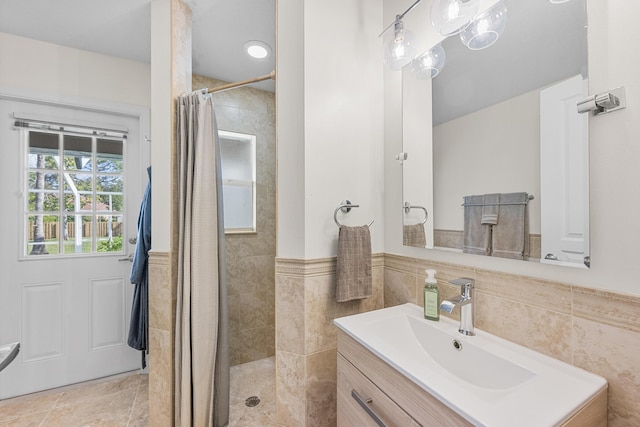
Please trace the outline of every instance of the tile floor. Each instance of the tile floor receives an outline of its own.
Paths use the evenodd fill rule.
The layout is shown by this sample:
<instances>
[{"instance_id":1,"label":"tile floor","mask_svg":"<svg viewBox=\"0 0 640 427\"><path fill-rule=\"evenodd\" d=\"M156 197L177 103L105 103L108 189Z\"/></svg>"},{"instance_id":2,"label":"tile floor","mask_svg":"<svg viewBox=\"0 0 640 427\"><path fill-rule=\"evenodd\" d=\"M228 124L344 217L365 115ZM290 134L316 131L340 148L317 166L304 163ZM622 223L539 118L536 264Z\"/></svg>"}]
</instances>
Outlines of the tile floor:
<instances>
[{"instance_id":1,"label":"tile floor","mask_svg":"<svg viewBox=\"0 0 640 427\"><path fill-rule=\"evenodd\" d=\"M137 427L148 426L148 376L135 373L130 373L0 401L0 427L51 427L55 426L74 427ZM230 427L275 427L275 361L273 357L231 367L230 414ZM251 407L246 404L247 399L255 395L261 400L258 404Z\"/></svg>"},{"instance_id":2,"label":"tile floor","mask_svg":"<svg viewBox=\"0 0 640 427\"><path fill-rule=\"evenodd\" d=\"M135 373L128 373L24 396L0 401L0 427L50 427L57 426L72 427L99 426L119 427L148 426L148 376Z\"/></svg>"}]
</instances>

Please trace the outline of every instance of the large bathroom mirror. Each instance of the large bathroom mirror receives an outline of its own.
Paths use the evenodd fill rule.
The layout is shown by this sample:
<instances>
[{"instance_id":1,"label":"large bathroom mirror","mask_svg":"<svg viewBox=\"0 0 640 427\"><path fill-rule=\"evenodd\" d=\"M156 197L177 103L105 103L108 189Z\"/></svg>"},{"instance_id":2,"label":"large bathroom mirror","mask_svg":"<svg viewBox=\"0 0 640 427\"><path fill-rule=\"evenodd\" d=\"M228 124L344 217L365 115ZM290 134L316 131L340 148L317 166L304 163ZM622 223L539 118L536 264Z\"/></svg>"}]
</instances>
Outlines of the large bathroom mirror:
<instances>
[{"instance_id":1,"label":"large bathroom mirror","mask_svg":"<svg viewBox=\"0 0 640 427\"><path fill-rule=\"evenodd\" d=\"M588 114L577 114L576 101L588 96L586 0L573 0L558 4L547 1L505 1L508 13L506 27L498 41L486 49L473 51L463 45L459 36L451 36L441 41L447 57L441 72L433 80L418 80L408 65L403 71L403 153L401 159L403 170L403 240L405 245L456 252L478 254L585 268L589 266L588 193Z\"/></svg>"}]
</instances>

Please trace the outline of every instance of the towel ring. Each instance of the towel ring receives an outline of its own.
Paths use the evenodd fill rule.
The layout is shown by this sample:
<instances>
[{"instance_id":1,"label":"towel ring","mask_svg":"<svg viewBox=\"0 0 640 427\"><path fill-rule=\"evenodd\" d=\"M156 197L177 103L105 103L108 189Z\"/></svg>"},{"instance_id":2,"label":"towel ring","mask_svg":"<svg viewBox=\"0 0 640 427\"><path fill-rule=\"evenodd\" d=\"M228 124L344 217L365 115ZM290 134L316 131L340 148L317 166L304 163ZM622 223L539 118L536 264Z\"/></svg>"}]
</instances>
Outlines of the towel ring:
<instances>
[{"instance_id":1,"label":"towel ring","mask_svg":"<svg viewBox=\"0 0 640 427\"><path fill-rule=\"evenodd\" d=\"M334 214L334 221L338 227L338 228L342 227L342 224L338 221L337 216L339 210L343 212L343 213L347 213L351 211L351 208L355 208L360 206L357 204L353 204L348 200L343 200L339 206L335 209ZM369 228L374 223L374 219L368 224Z\"/></svg>"},{"instance_id":2,"label":"towel ring","mask_svg":"<svg viewBox=\"0 0 640 427\"><path fill-rule=\"evenodd\" d=\"M427 222L428 218L428 212L426 208L422 206L412 206L409 202L405 202L403 208L405 213L407 214L409 213L411 209L419 209L423 210L425 214L425 218L424 219L420 224L424 225Z\"/></svg>"}]
</instances>

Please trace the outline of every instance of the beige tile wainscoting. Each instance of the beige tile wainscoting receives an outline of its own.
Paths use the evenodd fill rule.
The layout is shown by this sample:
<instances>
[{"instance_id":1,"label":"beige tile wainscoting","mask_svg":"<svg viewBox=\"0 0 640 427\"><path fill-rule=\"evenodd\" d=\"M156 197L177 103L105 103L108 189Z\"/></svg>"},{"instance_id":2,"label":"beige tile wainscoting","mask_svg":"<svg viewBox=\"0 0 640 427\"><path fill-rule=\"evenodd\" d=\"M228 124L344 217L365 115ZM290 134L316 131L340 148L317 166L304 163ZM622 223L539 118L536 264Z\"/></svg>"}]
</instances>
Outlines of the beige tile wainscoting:
<instances>
[{"instance_id":1,"label":"beige tile wainscoting","mask_svg":"<svg viewBox=\"0 0 640 427\"><path fill-rule=\"evenodd\" d=\"M171 426L173 422L174 392L174 348L175 338L174 331L176 296L175 287L170 276L178 270L170 266L171 256L167 253L160 253L151 251L149 255L149 376L149 404L150 410L149 417L150 425L157 426Z\"/></svg>"},{"instance_id":2,"label":"beige tile wainscoting","mask_svg":"<svg viewBox=\"0 0 640 427\"><path fill-rule=\"evenodd\" d=\"M335 258L305 260L291 259L276 259L276 382L277 398L276 403L277 425L289 427L305 426L330 427L336 425L336 409L337 377L336 368L337 346L337 336L333 320L338 317L383 308L383 256L378 254L373 256L372 268L373 286L373 296L368 299L337 303L335 299Z\"/></svg>"},{"instance_id":3,"label":"beige tile wainscoting","mask_svg":"<svg viewBox=\"0 0 640 427\"><path fill-rule=\"evenodd\" d=\"M458 249L462 252L463 242L463 230L452 230L434 229L434 247L445 248ZM529 250L530 258L537 259L541 258L541 234L529 234Z\"/></svg>"},{"instance_id":4,"label":"beige tile wainscoting","mask_svg":"<svg viewBox=\"0 0 640 427\"><path fill-rule=\"evenodd\" d=\"M459 287L449 284L449 280L461 277L469 277L475 279L475 327L602 376L609 381L608 413L609 427L628 427L640 425L640 324L640 297L592 289L575 285L445 263L439 263L387 254L384 259L385 307L410 302L423 305L422 292L426 268L435 268L442 299L459 294Z\"/></svg>"}]
</instances>

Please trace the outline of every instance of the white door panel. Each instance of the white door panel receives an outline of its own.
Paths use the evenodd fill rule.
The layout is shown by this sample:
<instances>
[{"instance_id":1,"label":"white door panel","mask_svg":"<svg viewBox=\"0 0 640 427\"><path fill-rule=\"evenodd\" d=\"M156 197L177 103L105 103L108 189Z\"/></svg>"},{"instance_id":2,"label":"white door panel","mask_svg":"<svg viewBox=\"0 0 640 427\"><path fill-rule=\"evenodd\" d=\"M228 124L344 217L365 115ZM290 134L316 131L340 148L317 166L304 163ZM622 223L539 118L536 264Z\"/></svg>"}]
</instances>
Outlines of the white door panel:
<instances>
[{"instance_id":1,"label":"white door panel","mask_svg":"<svg viewBox=\"0 0 640 427\"><path fill-rule=\"evenodd\" d=\"M577 113L576 102L587 96L587 81L578 75L541 91L540 99L541 129L541 227L542 240L541 245L542 262L553 263L565 263L582 266L589 255L589 236L588 232L589 218L588 147L588 115Z\"/></svg>"},{"instance_id":2,"label":"white door panel","mask_svg":"<svg viewBox=\"0 0 640 427\"><path fill-rule=\"evenodd\" d=\"M146 179L146 165L141 164L141 143L140 120L133 114L101 113L94 109L66 108L48 103L28 102L0 97L0 198L2 202L0 218L0 272L0 345L20 341L21 347L18 357L0 373L0 399L102 377L140 368L140 353L127 346L127 339L134 286L129 281L131 263L118 261L134 251L134 245L127 242L129 237L136 234L136 221ZM20 131L13 128L12 115L16 112L54 117L71 123L84 122L114 124L127 127L129 131L125 148L125 187L123 217L123 252L63 256L56 258L25 256L22 244L25 233L23 224L25 202L23 193L25 153L21 146Z\"/></svg>"}]
</instances>

